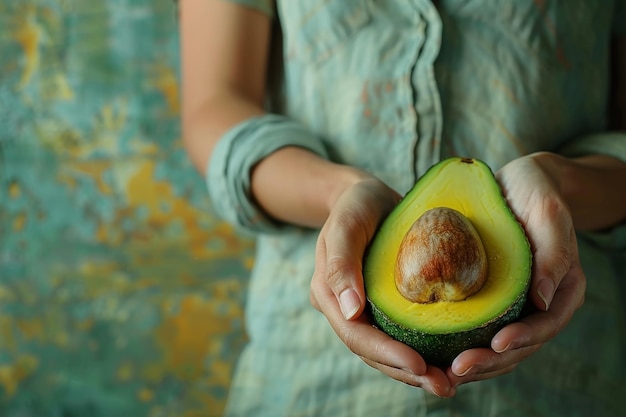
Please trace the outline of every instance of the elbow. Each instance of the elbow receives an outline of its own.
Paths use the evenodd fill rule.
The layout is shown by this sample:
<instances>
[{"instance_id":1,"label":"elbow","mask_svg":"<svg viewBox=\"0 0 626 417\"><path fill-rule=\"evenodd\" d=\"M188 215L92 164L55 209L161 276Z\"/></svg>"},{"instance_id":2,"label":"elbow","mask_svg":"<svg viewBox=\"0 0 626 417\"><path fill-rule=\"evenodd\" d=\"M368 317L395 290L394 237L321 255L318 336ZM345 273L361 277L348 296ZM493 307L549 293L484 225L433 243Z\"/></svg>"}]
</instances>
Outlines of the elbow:
<instances>
[{"instance_id":1,"label":"elbow","mask_svg":"<svg viewBox=\"0 0 626 417\"><path fill-rule=\"evenodd\" d=\"M216 94L195 105L187 105L183 100L182 119L182 142L185 149L196 169L202 173L206 172L210 157L216 144L224 134L238 124L247 119L263 114L264 110L258 102L246 96L242 96L233 92L229 92L222 94Z\"/></svg>"},{"instance_id":2,"label":"elbow","mask_svg":"<svg viewBox=\"0 0 626 417\"><path fill-rule=\"evenodd\" d=\"M181 113L181 143L190 161L196 170L203 175L206 172L213 148L218 139L214 132L214 129L211 122L211 113L199 108L193 109L183 106Z\"/></svg>"}]
</instances>

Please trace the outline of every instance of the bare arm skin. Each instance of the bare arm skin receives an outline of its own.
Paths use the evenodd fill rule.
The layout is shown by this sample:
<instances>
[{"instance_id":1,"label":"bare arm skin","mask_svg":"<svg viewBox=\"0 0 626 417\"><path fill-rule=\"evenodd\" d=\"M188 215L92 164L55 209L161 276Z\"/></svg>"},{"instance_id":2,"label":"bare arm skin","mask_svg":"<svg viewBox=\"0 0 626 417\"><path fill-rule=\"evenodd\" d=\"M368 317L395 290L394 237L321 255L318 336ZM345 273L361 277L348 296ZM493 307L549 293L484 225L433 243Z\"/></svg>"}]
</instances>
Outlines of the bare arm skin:
<instances>
[{"instance_id":1,"label":"bare arm skin","mask_svg":"<svg viewBox=\"0 0 626 417\"><path fill-rule=\"evenodd\" d=\"M271 33L271 20L261 13L235 4L216 0L182 1L180 9L183 90L182 95L182 119L184 143L192 161L200 172L205 172L212 151L218 139L228 130L243 120L264 114L263 104L266 91L268 57ZM252 178L252 191L259 205L270 215L285 222L320 228L328 215L330 206L344 188L369 176L352 168L331 163L301 148L287 147L276 152L257 165Z\"/></svg>"},{"instance_id":2,"label":"bare arm skin","mask_svg":"<svg viewBox=\"0 0 626 417\"><path fill-rule=\"evenodd\" d=\"M536 155L537 160L547 169L552 178L556 179L560 193L570 210L576 230L587 231L602 230L618 224L626 219L626 192L622 192L626 186L626 164L612 157L599 155L591 155L573 159L564 158L554 154L545 153Z\"/></svg>"},{"instance_id":3,"label":"bare arm skin","mask_svg":"<svg viewBox=\"0 0 626 417\"><path fill-rule=\"evenodd\" d=\"M182 125L184 142L192 161L199 171L204 171L215 143L226 131L239 122L263 113L262 104L265 92L266 54L270 40L270 21L259 13L220 1L199 1L181 0L180 5L180 22L182 77Z\"/></svg>"}]
</instances>

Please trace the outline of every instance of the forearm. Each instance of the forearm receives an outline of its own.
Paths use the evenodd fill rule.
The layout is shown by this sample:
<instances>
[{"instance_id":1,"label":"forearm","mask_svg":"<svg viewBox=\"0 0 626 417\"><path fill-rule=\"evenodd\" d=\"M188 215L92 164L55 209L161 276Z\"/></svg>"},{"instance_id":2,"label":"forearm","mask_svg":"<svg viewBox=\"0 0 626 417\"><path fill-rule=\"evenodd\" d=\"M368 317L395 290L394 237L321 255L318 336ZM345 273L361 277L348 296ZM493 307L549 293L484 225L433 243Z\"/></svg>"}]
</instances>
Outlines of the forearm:
<instances>
[{"instance_id":1,"label":"forearm","mask_svg":"<svg viewBox=\"0 0 626 417\"><path fill-rule=\"evenodd\" d=\"M369 176L363 172L353 168L333 163L304 148L295 146L287 146L277 150L259 161L247 175L250 175L252 197L255 203L267 214L278 221L310 227L320 227L326 219L333 202L341 192L354 183ZM237 125L249 119L263 115L264 111L245 100L239 100L231 95L215 101L215 105L208 103L189 119L185 126L184 141L187 152L198 171L205 174L211 161L211 155L220 138ZM262 142L264 137L254 138Z\"/></svg>"},{"instance_id":2,"label":"forearm","mask_svg":"<svg viewBox=\"0 0 626 417\"><path fill-rule=\"evenodd\" d=\"M617 159L608 156L598 155L591 155L572 159L568 159L551 154L539 154L540 160L549 169L570 209L576 229L581 230L602 230L626 221L626 164ZM612 57L610 114L611 128L615 131L626 131L626 43L626 35L612 40Z\"/></svg>"},{"instance_id":3,"label":"forearm","mask_svg":"<svg viewBox=\"0 0 626 417\"><path fill-rule=\"evenodd\" d=\"M286 147L265 158L255 168L252 173L252 189L254 197L261 208L272 217L285 222L311 227L319 227L323 225L334 203L341 193L351 185L357 182L372 177L364 172L348 166L333 163L303 149L294 147Z\"/></svg>"},{"instance_id":4,"label":"forearm","mask_svg":"<svg viewBox=\"0 0 626 417\"><path fill-rule=\"evenodd\" d=\"M553 154L546 153L537 155L539 163L550 173L570 210L575 228L582 231L590 231L606 229L616 225L626 220L626 164L612 157L600 155L592 155L570 159Z\"/></svg>"},{"instance_id":5,"label":"forearm","mask_svg":"<svg viewBox=\"0 0 626 417\"><path fill-rule=\"evenodd\" d=\"M292 142L289 136L298 129L291 126L290 130L271 131L231 143L219 141L239 126L264 114L263 104L266 91L267 59L271 37L271 20L268 16L235 3L210 0L206 1L182 1L180 19L183 80L182 121L184 145L195 167L204 175L210 175L211 163L215 169L209 185L217 186L219 200L226 197L218 192L223 181L232 181L235 177L242 180L239 184L227 184L230 191L244 183L252 188L240 192L248 199L250 193L259 207L271 217L280 221L315 227L322 225L334 200L342 190L367 175L355 169L331 163L318 155L321 145L312 136L309 143L306 132L295 132L301 136ZM232 162L224 163L224 159L233 155L224 150L235 142L248 144L239 148ZM226 166L233 168L239 167L242 172L231 173L234 177L221 178ZM236 208L224 206L225 210L233 212ZM246 146L256 148L251 153ZM241 164L243 160L253 165ZM219 143L227 144L220 149Z\"/></svg>"}]
</instances>

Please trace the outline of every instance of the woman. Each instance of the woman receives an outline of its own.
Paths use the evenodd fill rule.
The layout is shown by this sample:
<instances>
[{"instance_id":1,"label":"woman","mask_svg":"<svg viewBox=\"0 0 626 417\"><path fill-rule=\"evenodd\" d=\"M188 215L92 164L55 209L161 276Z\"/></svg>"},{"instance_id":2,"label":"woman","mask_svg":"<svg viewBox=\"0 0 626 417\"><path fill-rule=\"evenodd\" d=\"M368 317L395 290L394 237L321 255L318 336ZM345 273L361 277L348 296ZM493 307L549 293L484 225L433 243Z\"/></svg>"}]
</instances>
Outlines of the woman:
<instances>
[{"instance_id":1,"label":"woman","mask_svg":"<svg viewBox=\"0 0 626 417\"><path fill-rule=\"evenodd\" d=\"M267 0L186 0L180 3L183 79L183 125L186 148L197 169L204 174L217 211L236 226L257 233L257 260L251 277L246 316L250 342L241 357L232 386L227 414L235 416L367 416L616 415L625 390L621 382L625 364L624 287L617 277L626 244L623 222L626 217L626 145L624 96L626 9L625 1L448 1L301 0L271 2ZM461 352L447 370L426 364L419 354L372 327L366 313L360 260L377 226L420 175L439 160L453 154L482 159L492 167L511 207L528 234L534 255L529 315L499 331L489 347Z\"/></svg>"}]
</instances>

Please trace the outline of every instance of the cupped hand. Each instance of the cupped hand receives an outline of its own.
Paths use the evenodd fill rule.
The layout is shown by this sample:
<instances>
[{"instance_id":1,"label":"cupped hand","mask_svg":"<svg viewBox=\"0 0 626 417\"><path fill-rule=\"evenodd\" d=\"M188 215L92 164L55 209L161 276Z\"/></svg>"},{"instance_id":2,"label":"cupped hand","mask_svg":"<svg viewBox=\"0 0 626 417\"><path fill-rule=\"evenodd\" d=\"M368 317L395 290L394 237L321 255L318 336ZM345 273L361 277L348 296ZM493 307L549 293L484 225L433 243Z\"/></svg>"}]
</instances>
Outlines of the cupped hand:
<instances>
[{"instance_id":1,"label":"cupped hand","mask_svg":"<svg viewBox=\"0 0 626 417\"><path fill-rule=\"evenodd\" d=\"M458 356L446 372L453 386L469 382L486 379L510 372L521 362L558 334L567 324L575 312L583 304L586 285L586 280L579 261L575 231L569 209L559 192L557 173L553 162L556 155L545 153L537 153L512 161L495 174L504 195L513 212L525 229L531 245L533 256L532 278L529 293L529 301L534 307L533 311L519 320L505 327L495 335L489 348L467 350Z\"/></svg>"},{"instance_id":2,"label":"cupped hand","mask_svg":"<svg viewBox=\"0 0 626 417\"><path fill-rule=\"evenodd\" d=\"M454 395L454 389L443 370L425 363L421 356L410 347L393 339L373 326L365 310L366 302L362 273L362 262L366 249L380 222L399 201L400 196L376 178L365 178L346 188L336 200L332 207L328 218L320 232L316 248L316 267L311 283L311 304L325 315L333 329L346 346L366 363L392 378L408 384L422 388L438 396L446 397Z\"/></svg>"}]
</instances>

